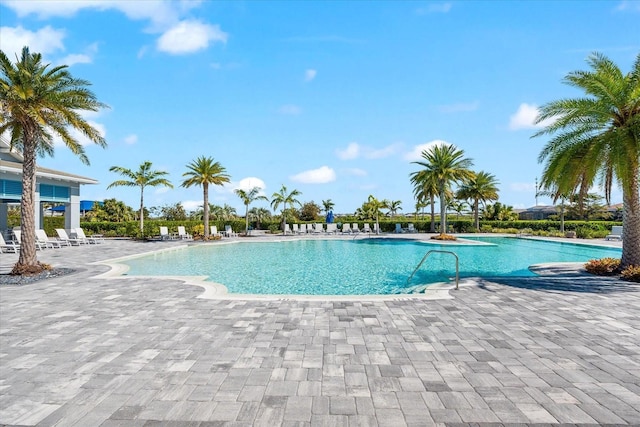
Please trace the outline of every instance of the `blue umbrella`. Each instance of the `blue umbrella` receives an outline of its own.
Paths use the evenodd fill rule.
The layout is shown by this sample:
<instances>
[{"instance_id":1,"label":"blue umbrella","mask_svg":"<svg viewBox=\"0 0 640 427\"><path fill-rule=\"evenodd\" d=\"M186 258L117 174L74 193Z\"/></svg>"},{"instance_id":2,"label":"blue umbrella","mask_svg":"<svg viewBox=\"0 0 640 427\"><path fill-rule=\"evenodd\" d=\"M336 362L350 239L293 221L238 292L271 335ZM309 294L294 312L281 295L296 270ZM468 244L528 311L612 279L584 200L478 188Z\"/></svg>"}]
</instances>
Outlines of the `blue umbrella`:
<instances>
[{"instance_id":1,"label":"blue umbrella","mask_svg":"<svg viewBox=\"0 0 640 427\"><path fill-rule=\"evenodd\" d=\"M326 216L326 223L333 223L334 219L334 215L332 211L329 211Z\"/></svg>"}]
</instances>

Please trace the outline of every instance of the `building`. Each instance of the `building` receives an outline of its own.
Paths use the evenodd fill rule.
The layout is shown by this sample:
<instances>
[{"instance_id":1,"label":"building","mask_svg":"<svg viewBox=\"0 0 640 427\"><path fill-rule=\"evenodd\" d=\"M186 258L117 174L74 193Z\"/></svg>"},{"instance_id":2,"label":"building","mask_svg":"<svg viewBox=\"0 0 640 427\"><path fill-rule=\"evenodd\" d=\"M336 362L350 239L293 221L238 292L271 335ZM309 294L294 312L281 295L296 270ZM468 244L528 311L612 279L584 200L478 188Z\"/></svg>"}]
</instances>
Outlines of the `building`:
<instances>
[{"instance_id":1,"label":"building","mask_svg":"<svg viewBox=\"0 0 640 427\"><path fill-rule=\"evenodd\" d=\"M558 208L555 206L537 205L521 211L518 214L520 220L543 220L548 219L552 215L558 215Z\"/></svg>"},{"instance_id":2,"label":"building","mask_svg":"<svg viewBox=\"0 0 640 427\"><path fill-rule=\"evenodd\" d=\"M52 203L65 204L65 229L80 227L80 184L98 184L96 180L81 176L42 167L37 167L36 173L35 214L35 220L36 228L43 228L44 207L42 203ZM9 227L7 219L9 205L20 203L22 192L22 167L23 159L21 155L11 150L8 142L0 137L0 233Z\"/></svg>"}]
</instances>

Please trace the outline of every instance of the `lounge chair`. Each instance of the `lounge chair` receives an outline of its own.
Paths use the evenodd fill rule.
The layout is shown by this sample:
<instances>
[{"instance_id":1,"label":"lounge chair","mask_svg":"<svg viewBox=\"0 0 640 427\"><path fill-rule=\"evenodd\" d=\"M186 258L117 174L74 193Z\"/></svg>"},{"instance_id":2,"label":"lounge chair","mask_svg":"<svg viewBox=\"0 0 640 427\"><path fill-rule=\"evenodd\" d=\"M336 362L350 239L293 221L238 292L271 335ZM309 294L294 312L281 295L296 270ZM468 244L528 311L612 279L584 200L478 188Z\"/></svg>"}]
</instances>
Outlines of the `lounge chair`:
<instances>
[{"instance_id":1,"label":"lounge chair","mask_svg":"<svg viewBox=\"0 0 640 427\"><path fill-rule=\"evenodd\" d=\"M55 229L57 234L58 234L58 240L65 242L66 242L70 245L76 245L78 246L83 243L87 243L89 242L84 242L80 239L68 237L70 236L67 234L65 229Z\"/></svg>"},{"instance_id":2,"label":"lounge chair","mask_svg":"<svg viewBox=\"0 0 640 427\"><path fill-rule=\"evenodd\" d=\"M179 239L186 240L193 240L193 238L191 234L187 233L185 227L183 226L178 226L177 229L178 229L177 236Z\"/></svg>"},{"instance_id":3,"label":"lounge chair","mask_svg":"<svg viewBox=\"0 0 640 427\"><path fill-rule=\"evenodd\" d=\"M169 233L168 228L167 226L160 226L159 228L160 234L159 236L160 240L172 240L173 238L173 236Z\"/></svg>"},{"instance_id":4,"label":"lounge chair","mask_svg":"<svg viewBox=\"0 0 640 427\"><path fill-rule=\"evenodd\" d=\"M229 225L225 225L225 229L224 234L226 237L236 237L238 236L237 232L233 231L232 227Z\"/></svg>"},{"instance_id":5,"label":"lounge chair","mask_svg":"<svg viewBox=\"0 0 640 427\"><path fill-rule=\"evenodd\" d=\"M305 223L299 225L299 234L306 234L308 232L307 228L307 224Z\"/></svg>"},{"instance_id":6,"label":"lounge chair","mask_svg":"<svg viewBox=\"0 0 640 427\"><path fill-rule=\"evenodd\" d=\"M296 223L291 225L292 233L295 234L299 234L299 225Z\"/></svg>"},{"instance_id":7,"label":"lounge chair","mask_svg":"<svg viewBox=\"0 0 640 427\"><path fill-rule=\"evenodd\" d=\"M211 226L210 227L210 236L221 236L221 233L218 232L217 227L218 226L213 225Z\"/></svg>"},{"instance_id":8,"label":"lounge chair","mask_svg":"<svg viewBox=\"0 0 640 427\"><path fill-rule=\"evenodd\" d=\"M22 244L21 235L21 230L17 229L13 229L14 240L20 245ZM36 249L38 250L45 249L46 245L37 240L36 241Z\"/></svg>"},{"instance_id":9,"label":"lounge chair","mask_svg":"<svg viewBox=\"0 0 640 427\"><path fill-rule=\"evenodd\" d=\"M359 227L357 223L353 223L351 227L352 232L355 233L360 233L360 231Z\"/></svg>"},{"instance_id":10,"label":"lounge chair","mask_svg":"<svg viewBox=\"0 0 640 427\"><path fill-rule=\"evenodd\" d=\"M605 240L622 240L623 228L622 226L612 226L612 229L610 234L606 236Z\"/></svg>"},{"instance_id":11,"label":"lounge chair","mask_svg":"<svg viewBox=\"0 0 640 427\"><path fill-rule=\"evenodd\" d=\"M409 223L408 226L407 232L411 233L415 233L416 231L415 227L413 223Z\"/></svg>"},{"instance_id":12,"label":"lounge chair","mask_svg":"<svg viewBox=\"0 0 640 427\"><path fill-rule=\"evenodd\" d=\"M342 233L351 233L351 227L349 223L344 223L342 226Z\"/></svg>"},{"instance_id":13,"label":"lounge chair","mask_svg":"<svg viewBox=\"0 0 640 427\"><path fill-rule=\"evenodd\" d=\"M289 225L288 223L284 225L283 235L289 235L293 234L292 229L291 231L290 223Z\"/></svg>"},{"instance_id":14,"label":"lounge chair","mask_svg":"<svg viewBox=\"0 0 640 427\"><path fill-rule=\"evenodd\" d=\"M395 233L402 233L405 231L402 228L400 223L396 223L395 226Z\"/></svg>"},{"instance_id":15,"label":"lounge chair","mask_svg":"<svg viewBox=\"0 0 640 427\"><path fill-rule=\"evenodd\" d=\"M319 234L324 232L323 224L321 223L315 223L314 226L313 233L315 234Z\"/></svg>"},{"instance_id":16,"label":"lounge chair","mask_svg":"<svg viewBox=\"0 0 640 427\"><path fill-rule=\"evenodd\" d=\"M373 232L377 234L381 233L381 231L379 225L380 224L374 223L373 226Z\"/></svg>"},{"instance_id":17,"label":"lounge chair","mask_svg":"<svg viewBox=\"0 0 640 427\"><path fill-rule=\"evenodd\" d=\"M337 229L337 224L333 223L328 223L326 226L326 233L329 234L329 233L336 234L338 230Z\"/></svg>"},{"instance_id":18,"label":"lounge chair","mask_svg":"<svg viewBox=\"0 0 640 427\"><path fill-rule=\"evenodd\" d=\"M47 247L52 248L60 248L64 245L65 246L70 246L69 242L64 242L60 240L55 240L51 239L50 240L44 229L36 229L36 240Z\"/></svg>"},{"instance_id":19,"label":"lounge chair","mask_svg":"<svg viewBox=\"0 0 640 427\"><path fill-rule=\"evenodd\" d=\"M5 241L3 236L1 232L0 233L0 253L4 252L8 252L17 253L20 248L20 245L16 242L12 240L8 242Z\"/></svg>"},{"instance_id":20,"label":"lounge chair","mask_svg":"<svg viewBox=\"0 0 640 427\"><path fill-rule=\"evenodd\" d=\"M102 235L97 234L89 236L86 236L83 229L81 228L74 228L76 229L71 229L75 231L76 238L86 240L87 242L92 244L96 244L104 242L104 239Z\"/></svg>"},{"instance_id":21,"label":"lounge chair","mask_svg":"<svg viewBox=\"0 0 640 427\"><path fill-rule=\"evenodd\" d=\"M371 233L372 229L371 231L370 224L368 223L364 223L362 232L365 233Z\"/></svg>"}]
</instances>

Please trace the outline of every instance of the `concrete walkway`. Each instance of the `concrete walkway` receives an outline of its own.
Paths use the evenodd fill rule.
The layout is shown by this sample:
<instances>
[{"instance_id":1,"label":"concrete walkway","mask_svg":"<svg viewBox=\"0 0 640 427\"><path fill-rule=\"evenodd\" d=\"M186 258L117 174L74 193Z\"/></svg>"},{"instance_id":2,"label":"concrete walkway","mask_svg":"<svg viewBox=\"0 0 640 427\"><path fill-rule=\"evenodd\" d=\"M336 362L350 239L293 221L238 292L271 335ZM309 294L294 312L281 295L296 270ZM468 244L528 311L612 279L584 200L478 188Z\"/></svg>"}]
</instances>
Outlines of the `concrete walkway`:
<instances>
[{"instance_id":1,"label":"concrete walkway","mask_svg":"<svg viewBox=\"0 0 640 427\"><path fill-rule=\"evenodd\" d=\"M98 279L109 267L90 263L179 244L175 242L149 243L109 241L101 245L57 249L38 252L41 261L78 270L75 274L21 286L0 286L0 424L34 426L381 426L569 424L574 425L640 425L640 286L615 280L580 276L485 280L463 286L448 300L398 298L386 300L306 301L293 299L255 300L212 300L197 298L203 289L168 279ZM0 271L8 269L18 257L11 254L0 254Z\"/></svg>"}]
</instances>

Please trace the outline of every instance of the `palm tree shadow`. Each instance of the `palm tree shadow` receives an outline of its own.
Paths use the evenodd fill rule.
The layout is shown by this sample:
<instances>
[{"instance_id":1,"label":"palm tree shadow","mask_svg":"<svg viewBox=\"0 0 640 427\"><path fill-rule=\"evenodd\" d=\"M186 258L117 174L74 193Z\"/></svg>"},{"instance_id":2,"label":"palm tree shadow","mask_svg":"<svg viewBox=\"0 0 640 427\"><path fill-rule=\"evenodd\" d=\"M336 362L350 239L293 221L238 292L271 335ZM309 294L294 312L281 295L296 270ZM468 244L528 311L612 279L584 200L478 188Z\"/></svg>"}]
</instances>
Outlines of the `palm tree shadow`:
<instances>
[{"instance_id":1,"label":"palm tree shadow","mask_svg":"<svg viewBox=\"0 0 640 427\"><path fill-rule=\"evenodd\" d=\"M611 277L576 275L570 276L548 276L526 277L495 277L482 279L481 285L485 282L499 284L515 288L532 290L546 292L569 292L582 293L605 294L632 292L640 292L640 286L634 283L623 281L619 279ZM481 286L481 288L486 288L486 286Z\"/></svg>"}]
</instances>

